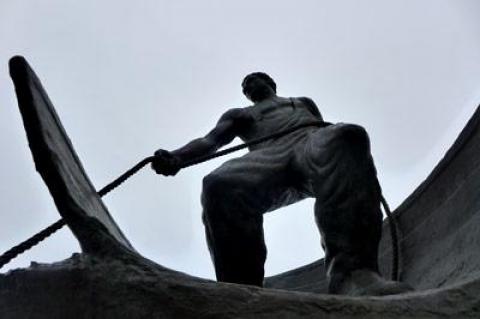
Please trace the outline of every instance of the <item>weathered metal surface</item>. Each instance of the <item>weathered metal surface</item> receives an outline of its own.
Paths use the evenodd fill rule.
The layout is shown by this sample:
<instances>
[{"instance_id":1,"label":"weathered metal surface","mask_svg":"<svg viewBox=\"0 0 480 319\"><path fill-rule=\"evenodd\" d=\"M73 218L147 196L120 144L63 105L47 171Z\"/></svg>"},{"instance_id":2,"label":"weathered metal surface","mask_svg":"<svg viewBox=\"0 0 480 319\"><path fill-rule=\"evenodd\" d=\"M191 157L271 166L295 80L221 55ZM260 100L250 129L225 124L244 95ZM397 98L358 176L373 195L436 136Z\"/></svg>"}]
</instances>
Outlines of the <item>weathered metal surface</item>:
<instances>
[{"instance_id":1,"label":"weathered metal surface","mask_svg":"<svg viewBox=\"0 0 480 319\"><path fill-rule=\"evenodd\" d=\"M401 279L417 289L426 289L440 287L479 276L480 268L480 212L480 107L479 107L449 150L428 177L394 212L400 227L400 263ZM325 292L325 275L322 259L314 263L265 279L268 287L306 291ZM391 248L388 220L383 227L382 240L380 246L380 265L382 273L388 278L390 274Z\"/></svg>"},{"instance_id":2,"label":"weathered metal surface","mask_svg":"<svg viewBox=\"0 0 480 319\"><path fill-rule=\"evenodd\" d=\"M14 83L20 109L36 168L48 187L60 214L66 221L79 241L83 250L92 253L101 251L105 241L112 239L133 252L133 248L113 219L98 195L87 175L60 121L52 104L39 79L23 57L15 57L10 60L10 73Z\"/></svg>"}]
</instances>

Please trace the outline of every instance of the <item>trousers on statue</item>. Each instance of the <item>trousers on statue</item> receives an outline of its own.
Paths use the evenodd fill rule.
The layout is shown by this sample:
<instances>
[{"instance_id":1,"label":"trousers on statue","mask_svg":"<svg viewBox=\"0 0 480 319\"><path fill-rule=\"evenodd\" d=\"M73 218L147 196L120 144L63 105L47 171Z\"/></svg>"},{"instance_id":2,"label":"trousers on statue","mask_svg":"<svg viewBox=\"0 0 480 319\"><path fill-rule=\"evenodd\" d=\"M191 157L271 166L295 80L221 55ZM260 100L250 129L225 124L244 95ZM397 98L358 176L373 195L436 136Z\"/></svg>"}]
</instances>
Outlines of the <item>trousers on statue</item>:
<instances>
[{"instance_id":1,"label":"trousers on statue","mask_svg":"<svg viewBox=\"0 0 480 319\"><path fill-rule=\"evenodd\" d=\"M266 251L263 230L263 214L298 201L307 197L315 197L315 219L321 234L328 279L344 275L359 269L367 269L378 273L378 248L381 235L382 215L380 209L381 194L371 153L368 135L362 126L340 123L322 128L311 129L293 137L288 136L273 143L251 151L243 156L226 162L204 178L202 195L203 215L208 246L213 260L218 281L263 286ZM335 292L335 282L331 281L329 288L330 292Z\"/></svg>"}]
</instances>

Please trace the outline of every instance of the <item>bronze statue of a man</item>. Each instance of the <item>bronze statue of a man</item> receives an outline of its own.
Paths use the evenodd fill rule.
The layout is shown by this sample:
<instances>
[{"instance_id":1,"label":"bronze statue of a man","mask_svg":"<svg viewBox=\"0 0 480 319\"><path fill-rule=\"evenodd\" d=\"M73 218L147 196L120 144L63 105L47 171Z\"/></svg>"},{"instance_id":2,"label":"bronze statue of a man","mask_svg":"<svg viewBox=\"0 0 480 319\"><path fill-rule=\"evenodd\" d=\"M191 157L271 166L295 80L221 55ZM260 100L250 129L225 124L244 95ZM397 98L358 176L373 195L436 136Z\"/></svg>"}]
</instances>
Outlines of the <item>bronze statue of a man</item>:
<instances>
[{"instance_id":1,"label":"bronze statue of a man","mask_svg":"<svg viewBox=\"0 0 480 319\"><path fill-rule=\"evenodd\" d=\"M264 278L264 265L267 250L264 242L263 225L263 214L309 197L315 197L315 218L321 234L330 293L341 294L388 294L401 292L407 289L403 284L382 279L379 275L377 261L382 222L380 207L381 194L372 157L367 133L361 126L340 123L323 127L308 127L279 138L250 147L246 155L226 162L204 178L202 195L203 217L208 245L215 266L216 276L219 281L262 286ZM214 128L204 137L196 139L174 151L158 150L152 168L159 174L174 175L178 172L179 163L214 152L237 137L247 141L313 120L322 120L322 116L314 102L308 97L290 98L281 97L276 94L276 84L266 73L256 72L246 76L242 83L243 92L253 105L248 107L231 109L224 113Z\"/></svg>"}]
</instances>

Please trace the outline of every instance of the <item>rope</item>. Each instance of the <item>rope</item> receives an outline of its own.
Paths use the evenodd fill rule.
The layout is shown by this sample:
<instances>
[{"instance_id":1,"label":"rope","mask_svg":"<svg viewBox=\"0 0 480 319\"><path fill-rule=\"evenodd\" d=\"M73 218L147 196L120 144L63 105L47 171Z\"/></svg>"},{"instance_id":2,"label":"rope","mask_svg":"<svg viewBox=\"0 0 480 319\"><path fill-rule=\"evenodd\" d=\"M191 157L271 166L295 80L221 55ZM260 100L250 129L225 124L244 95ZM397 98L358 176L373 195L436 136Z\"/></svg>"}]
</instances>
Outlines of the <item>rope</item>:
<instances>
[{"instance_id":1,"label":"rope","mask_svg":"<svg viewBox=\"0 0 480 319\"><path fill-rule=\"evenodd\" d=\"M114 189L121 185L122 183L135 174L145 166L153 161L155 157L153 156L149 156L144 159L128 170L113 181L101 189L98 193L99 196L102 197L107 194Z\"/></svg>"},{"instance_id":2,"label":"rope","mask_svg":"<svg viewBox=\"0 0 480 319\"><path fill-rule=\"evenodd\" d=\"M388 219L390 231L392 248L393 250L392 252L391 279L395 281L399 281L399 274L398 270L399 264L399 254L398 231L398 226L395 218L391 212L388 204L383 195L381 197L381 202Z\"/></svg>"},{"instance_id":3,"label":"rope","mask_svg":"<svg viewBox=\"0 0 480 319\"><path fill-rule=\"evenodd\" d=\"M278 138L293 132L299 129L308 127L313 126L323 127L327 126L332 125L332 123L321 121L313 121L311 122L307 122L266 136L258 138L236 146L211 154L205 155L183 163L180 165L182 169L183 168L189 167L218 157L226 155L251 146L259 144L268 140Z\"/></svg>"},{"instance_id":4,"label":"rope","mask_svg":"<svg viewBox=\"0 0 480 319\"><path fill-rule=\"evenodd\" d=\"M0 256L0 268L1 268L19 255L33 247L63 227L66 223L63 218L39 232L25 241L13 247Z\"/></svg>"},{"instance_id":5,"label":"rope","mask_svg":"<svg viewBox=\"0 0 480 319\"><path fill-rule=\"evenodd\" d=\"M0 269L19 255L32 248L62 228L66 223L63 217L56 222L19 244L11 248L0 256ZM155 156L151 156L144 159L128 170L96 193L101 197L102 197L120 185L125 181L136 173L146 165L152 162Z\"/></svg>"},{"instance_id":6,"label":"rope","mask_svg":"<svg viewBox=\"0 0 480 319\"><path fill-rule=\"evenodd\" d=\"M318 121L308 122L262 137L226 149L212 154L208 154L183 163L179 166L182 168L193 166L215 158L223 156L251 146L259 144L269 140L281 137L300 129L312 126L324 127L332 125L330 122ZM14 258L35 246L63 227L66 223L63 218L44 229L23 242L13 247L0 256L0 269ZM97 192L100 197L102 197L119 186L128 179L154 160L156 156L150 156L145 158ZM393 251L392 268L392 279L395 280L398 276L398 244L396 228L396 224L387 204L382 195L382 203L388 217L391 230Z\"/></svg>"}]
</instances>

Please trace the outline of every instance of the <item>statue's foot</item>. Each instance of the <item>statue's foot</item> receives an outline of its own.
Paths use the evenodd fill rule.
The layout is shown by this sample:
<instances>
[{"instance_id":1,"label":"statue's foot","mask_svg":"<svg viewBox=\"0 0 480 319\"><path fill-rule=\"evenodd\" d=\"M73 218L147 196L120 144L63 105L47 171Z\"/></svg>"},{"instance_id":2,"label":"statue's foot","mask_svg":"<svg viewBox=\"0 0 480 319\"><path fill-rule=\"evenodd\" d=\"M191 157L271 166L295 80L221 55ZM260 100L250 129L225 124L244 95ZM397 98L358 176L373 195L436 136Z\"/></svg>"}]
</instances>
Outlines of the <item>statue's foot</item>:
<instances>
[{"instance_id":1,"label":"statue's foot","mask_svg":"<svg viewBox=\"0 0 480 319\"><path fill-rule=\"evenodd\" d=\"M361 270L356 270L348 274L335 274L330 277L330 287L331 293L353 296L379 296L399 294L414 291L412 287L405 283L383 279L378 273L370 270L363 269Z\"/></svg>"}]
</instances>

